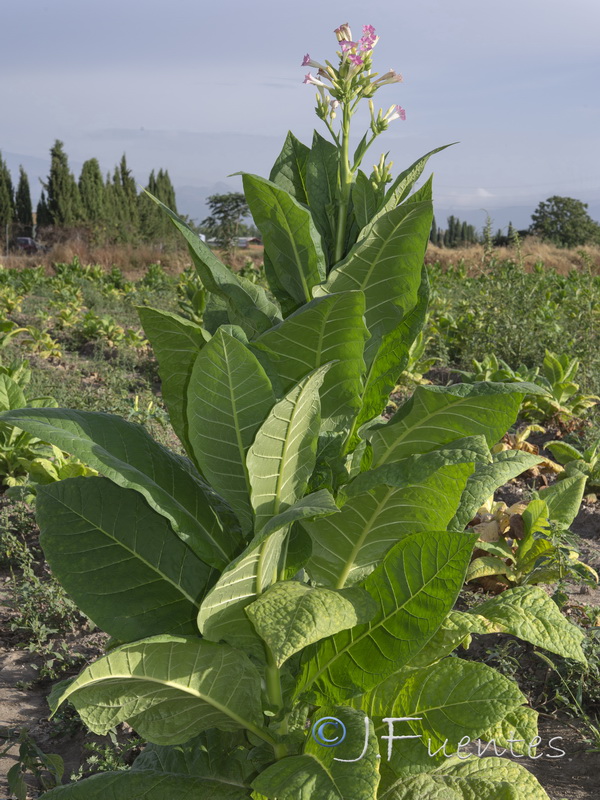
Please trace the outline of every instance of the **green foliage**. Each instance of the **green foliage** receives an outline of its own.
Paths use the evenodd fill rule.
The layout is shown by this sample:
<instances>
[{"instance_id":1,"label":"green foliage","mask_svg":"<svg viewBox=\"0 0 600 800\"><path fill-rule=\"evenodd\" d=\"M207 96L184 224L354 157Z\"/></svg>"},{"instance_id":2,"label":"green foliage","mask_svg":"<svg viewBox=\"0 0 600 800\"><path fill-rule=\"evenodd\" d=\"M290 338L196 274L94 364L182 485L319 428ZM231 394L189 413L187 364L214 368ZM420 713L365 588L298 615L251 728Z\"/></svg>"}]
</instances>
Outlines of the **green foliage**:
<instances>
[{"instance_id":1,"label":"green foliage","mask_svg":"<svg viewBox=\"0 0 600 800\"><path fill-rule=\"evenodd\" d=\"M586 203L569 197L552 196L545 201L539 203L532 216L531 232L539 236L543 239L565 247L572 247L588 243L600 243L600 225L589 217Z\"/></svg>"},{"instance_id":2,"label":"green foliage","mask_svg":"<svg viewBox=\"0 0 600 800\"><path fill-rule=\"evenodd\" d=\"M523 415L527 418L540 421L556 418L562 420L581 416L587 409L591 408L600 401L600 397L593 395L585 395L579 391L579 384L573 382L580 365L578 358L571 358L566 354L557 355L547 350L542 364L544 375L537 379L538 385L546 389L548 393L528 398L523 407Z\"/></svg>"},{"instance_id":3,"label":"green foliage","mask_svg":"<svg viewBox=\"0 0 600 800\"><path fill-rule=\"evenodd\" d=\"M47 193L47 208L53 225L72 226L82 218L81 200L78 187L74 177L69 168L67 155L64 150L64 143L57 139L50 151L51 159L50 171L44 187Z\"/></svg>"},{"instance_id":4,"label":"green foliage","mask_svg":"<svg viewBox=\"0 0 600 800\"><path fill-rule=\"evenodd\" d=\"M15 220L21 225L31 230L33 223L32 203L31 198L28 178L26 173L21 165L19 173L19 180L16 191L15 198Z\"/></svg>"},{"instance_id":5,"label":"green foliage","mask_svg":"<svg viewBox=\"0 0 600 800\"><path fill-rule=\"evenodd\" d=\"M2 228L2 236L4 237L5 232L4 230L5 226L13 221L14 213L14 191L11 176L7 166L0 153L0 225Z\"/></svg>"},{"instance_id":6,"label":"green foliage","mask_svg":"<svg viewBox=\"0 0 600 800\"><path fill-rule=\"evenodd\" d=\"M100 167L97 159L93 158L84 162L80 175L78 184L82 207L82 213L85 220L96 224L106 221L107 215L107 210L106 189Z\"/></svg>"},{"instance_id":7,"label":"green foliage","mask_svg":"<svg viewBox=\"0 0 600 800\"><path fill-rule=\"evenodd\" d=\"M207 201L211 214L201 222L201 227L209 238L215 238L220 246L226 250L232 249L239 234L241 220L249 214L248 202L243 194L231 192L226 194L216 194L208 197ZM175 210L166 200L156 194L154 195L168 206Z\"/></svg>"},{"instance_id":8,"label":"green foliage","mask_svg":"<svg viewBox=\"0 0 600 800\"><path fill-rule=\"evenodd\" d=\"M53 711L68 700L91 730L101 735L125 721L151 744L130 771L114 770L48 793L49 799L110 796L250 798L417 798L447 782L458 799L506 791L506 784L541 800L546 793L520 765L427 760L427 738L456 753L460 738L516 726L535 732L535 720L516 684L488 667L448 656L472 630L507 630L550 651L581 660L580 634L535 587L516 588L465 620L451 611L465 578L477 535L463 530L475 502L479 508L498 482L524 468L522 455L493 458L490 449L514 422L524 396L539 391L531 384L481 382L448 387L420 387L387 423L380 416L425 319L429 289L423 259L432 219L431 180L411 195L429 153L391 182L383 157L368 188L352 191L369 140L365 137L351 163L348 157L349 114L345 111L341 139L332 131L335 147L316 135L310 150L289 136L269 180L243 175L249 202L265 243L268 290L232 273L172 209L165 212L186 241L207 300L201 324L158 309L139 309L145 332L156 351L167 409L188 457L179 456L158 444L143 428L111 414L51 408L21 408L2 414L1 424L50 441L101 472L103 477L78 477L38 487L37 504L42 543L49 565L78 605L114 638L107 653L51 693ZM397 711L416 737L408 763L387 753L384 718ZM375 91L366 73L356 83L345 61L341 65L342 103ZM565 482L562 494L545 495L544 503L563 521L574 511L575 494ZM339 748L323 747L325 717L335 718L348 734ZM373 138L388 125L382 114L372 117Z\"/></svg>"},{"instance_id":9,"label":"green foliage","mask_svg":"<svg viewBox=\"0 0 600 800\"><path fill-rule=\"evenodd\" d=\"M580 473L586 476L589 488L600 487L600 438L587 448L581 451L569 444L561 440L554 440L545 444L545 448L549 450L558 463L565 466L565 470L558 478L573 477Z\"/></svg>"}]
</instances>

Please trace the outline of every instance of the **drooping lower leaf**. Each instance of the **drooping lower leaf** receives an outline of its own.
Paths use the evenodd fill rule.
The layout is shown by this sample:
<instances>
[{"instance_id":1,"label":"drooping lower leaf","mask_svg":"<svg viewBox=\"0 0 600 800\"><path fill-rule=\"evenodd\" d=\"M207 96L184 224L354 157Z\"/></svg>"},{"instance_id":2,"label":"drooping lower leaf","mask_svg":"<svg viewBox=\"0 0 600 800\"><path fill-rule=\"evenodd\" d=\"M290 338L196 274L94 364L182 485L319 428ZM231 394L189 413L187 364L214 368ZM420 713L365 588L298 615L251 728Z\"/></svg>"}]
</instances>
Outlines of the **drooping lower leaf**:
<instances>
[{"instance_id":1,"label":"drooping lower leaf","mask_svg":"<svg viewBox=\"0 0 600 800\"><path fill-rule=\"evenodd\" d=\"M349 698L381 683L390 674L399 670L418 652L437 630L454 602L462 583L475 539L468 534L427 532L407 536L389 551L383 562L364 582L363 586L379 604L378 612L370 622L340 633L306 650L295 694L307 693L312 697L327 699L336 702Z\"/></svg>"},{"instance_id":2,"label":"drooping lower leaf","mask_svg":"<svg viewBox=\"0 0 600 800\"><path fill-rule=\"evenodd\" d=\"M540 490L539 496L547 505L550 519L566 528L570 526L579 512L584 493L587 480L587 476L583 474L576 474L555 483L551 486Z\"/></svg>"},{"instance_id":3,"label":"drooping lower leaf","mask_svg":"<svg viewBox=\"0 0 600 800\"><path fill-rule=\"evenodd\" d=\"M75 706L86 725L95 733L103 735L120 722L128 722L146 741L166 745L183 743L205 730L216 728L226 731L244 729L260 734L263 722L260 700L261 675L245 653L229 646L192 638L158 636L122 646L87 667L69 684L51 695L50 702L54 712L67 699Z\"/></svg>"},{"instance_id":4,"label":"drooping lower leaf","mask_svg":"<svg viewBox=\"0 0 600 800\"><path fill-rule=\"evenodd\" d=\"M103 630L118 640L126 642L162 633L190 635L196 633L196 618L201 598L217 577L216 571L205 564L174 533L166 519L152 510L140 494L116 485L104 478L73 478L37 487L37 520L41 530L40 542L53 573L84 613Z\"/></svg>"},{"instance_id":5,"label":"drooping lower leaf","mask_svg":"<svg viewBox=\"0 0 600 800\"><path fill-rule=\"evenodd\" d=\"M122 487L134 489L142 494L153 509L170 521L176 533L204 562L222 569L239 550L241 536L231 513L202 480L190 463L159 444L139 425L110 414L66 409L19 409L4 415L2 419L74 455Z\"/></svg>"},{"instance_id":6,"label":"drooping lower leaf","mask_svg":"<svg viewBox=\"0 0 600 800\"><path fill-rule=\"evenodd\" d=\"M483 795L474 793L467 794L469 785L474 786L476 791L479 779L485 781L488 785L485 796L498 800L549 800L548 795L539 783L536 777L523 766L503 758L490 757L481 759L477 758L443 764L433 772L433 776L438 776L445 785L451 785L462 791L463 800L479 800ZM507 785L514 788L513 794L491 794L489 784L504 792Z\"/></svg>"}]
</instances>

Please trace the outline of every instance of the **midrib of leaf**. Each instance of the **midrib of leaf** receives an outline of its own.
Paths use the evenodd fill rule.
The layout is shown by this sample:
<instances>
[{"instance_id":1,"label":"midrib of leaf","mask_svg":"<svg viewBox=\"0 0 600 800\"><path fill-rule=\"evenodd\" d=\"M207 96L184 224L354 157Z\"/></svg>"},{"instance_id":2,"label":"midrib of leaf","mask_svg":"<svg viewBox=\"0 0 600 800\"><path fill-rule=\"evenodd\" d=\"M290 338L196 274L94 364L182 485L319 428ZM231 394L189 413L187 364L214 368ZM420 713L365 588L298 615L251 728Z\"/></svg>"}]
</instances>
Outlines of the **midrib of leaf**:
<instances>
[{"instance_id":1,"label":"midrib of leaf","mask_svg":"<svg viewBox=\"0 0 600 800\"><path fill-rule=\"evenodd\" d=\"M208 696L183 684L173 682L167 679L158 679L145 675L142 677L133 675L132 673L128 674L113 673L112 668L109 663L110 673L110 680L137 680L171 688L177 691L186 693L206 703L230 718L246 729L251 731L269 744L273 744L274 741L268 733L232 710L228 707ZM86 689L96 684L101 684L108 679L100 677L89 681L81 687ZM171 660L172 652L169 655L169 671L171 666Z\"/></svg>"},{"instance_id":2,"label":"midrib of leaf","mask_svg":"<svg viewBox=\"0 0 600 800\"><path fill-rule=\"evenodd\" d=\"M52 498L71 513L74 513L94 528L100 531L110 539L144 564L152 571L158 574L161 578L175 587L188 600L199 610L200 606L196 599L188 594L180 584L176 583L170 578L159 570L156 564L150 562L138 553L126 545L110 533L102 528L96 523L86 517L83 512L75 511L71 508L59 497ZM197 558L199 557L183 542L181 543Z\"/></svg>"},{"instance_id":3,"label":"midrib of leaf","mask_svg":"<svg viewBox=\"0 0 600 800\"><path fill-rule=\"evenodd\" d=\"M246 464L246 455L242 439L240 423L238 417L238 410L237 401L234 395L233 387L232 372L227 347L223 347L223 351L227 366L228 384L231 405L233 413L235 434L240 456L240 460L243 470L244 478L246 485L246 491L249 498L252 490L251 489L248 472Z\"/></svg>"},{"instance_id":4,"label":"midrib of leaf","mask_svg":"<svg viewBox=\"0 0 600 800\"><path fill-rule=\"evenodd\" d=\"M349 643L339 650L336 650L334 656L320 669L315 674L307 685L302 688L303 691L310 687L329 667L329 665L343 654L349 649L368 636L375 630L386 623L388 619L399 612L412 600L419 594L425 590L437 577L441 568L439 566L433 576L426 582L421 585L416 593L411 595L400 605L395 607L390 614L385 616L378 622L373 625L368 622L368 629L356 639L352 639ZM388 577L386 572L386 579L388 583L391 583Z\"/></svg>"},{"instance_id":5,"label":"midrib of leaf","mask_svg":"<svg viewBox=\"0 0 600 800\"><path fill-rule=\"evenodd\" d=\"M285 221L285 229L288 235L293 250L294 258L301 284L304 296L307 303L311 300L310 292L304 276L303 267L297 247L296 241L293 235L287 219L287 216L277 196L273 194L274 199L277 204L282 217Z\"/></svg>"},{"instance_id":6,"label":"midrib of leaf","mask_svg":"<svg viewBox=\"0 0 600 800\"><path fill-rule=\"evenodd\" d=\"M283 444L283 449L280 461L280 467L277 478L275 494L274 507L272 516L276 516L279 512L279 508L281 503L281 491L282 481L287 452L290 444L290 435L286 435ZM296 403L294 405L288 425L288 434L293 433L294 423L302 398L302 392L301 392Z\"/></svg>"},{"instance_id":7,"label":"midrib of leaf","mask_svg":"<svg viewBox=\"0 0 600 800\"><path fill-rule=\"evenodd\" d=\"M361 549L367 536L371 531L371 527L375 518L385 505L390 495L397 487L390 487L381 502L377 504L375 511L370 516L361 536L360 536L352 550L339 577L335 589L342 589L349 575L352 565Z\"/></svg>"}]
</instances>

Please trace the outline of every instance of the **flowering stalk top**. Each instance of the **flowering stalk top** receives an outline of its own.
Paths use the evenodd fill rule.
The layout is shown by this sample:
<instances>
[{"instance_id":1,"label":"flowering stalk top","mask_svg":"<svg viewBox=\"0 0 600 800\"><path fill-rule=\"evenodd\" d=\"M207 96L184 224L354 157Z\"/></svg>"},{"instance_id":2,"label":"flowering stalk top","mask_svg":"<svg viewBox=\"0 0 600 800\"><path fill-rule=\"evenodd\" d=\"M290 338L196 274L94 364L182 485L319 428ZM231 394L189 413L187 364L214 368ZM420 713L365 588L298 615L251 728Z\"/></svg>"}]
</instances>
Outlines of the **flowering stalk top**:
<instances>
[{"instance_id":1,"label":"flowering stalk top","mask_svg":"<svg viewBox=\"0 0 600 800\"><path fill-rule=\"evenodd\" d=\"M379 39L373 25L363 25L361 38L354 39L348 23L344 23L334 30L339 47L336 66L327 60L323 63L316 61L307 53L301 64L316 70L316 76L309 72L305 75L304 83L317 87L316 114L325 123L340 153L338 222L336 256L341 257L347 212L352 182L366 152L377 136L386 130L392 121L406 119L406 111L399 105L393 105L384 113L382 108L376 113L372 98L379 89L388 84L401 82L403 77L392 69L381 75L372 71L372 61L373 51ZM368 99L371 116L370 130L372 135L363 137L351 163L349 157L349 135L351 118L361 99ZM389 169L382 166L382 161L371 175L371 180L375 185L389 181ZM334 123L339 113L340 117L339 131L334 130Z\"/></svg>"}]
</instances>

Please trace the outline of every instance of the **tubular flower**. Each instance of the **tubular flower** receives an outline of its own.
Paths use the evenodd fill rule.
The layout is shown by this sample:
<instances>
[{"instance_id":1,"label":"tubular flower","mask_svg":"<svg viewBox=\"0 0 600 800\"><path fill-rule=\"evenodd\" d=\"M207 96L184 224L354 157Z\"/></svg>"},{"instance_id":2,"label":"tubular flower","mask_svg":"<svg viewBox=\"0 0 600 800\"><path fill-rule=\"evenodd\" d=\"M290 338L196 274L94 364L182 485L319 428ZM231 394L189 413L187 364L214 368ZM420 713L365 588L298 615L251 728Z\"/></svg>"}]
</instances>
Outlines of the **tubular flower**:
<instances>
[{"instance_id":1,"label":"tubular flower","mask_svg":"<svg viewBox=\"0 0 600 800\"><path fill-rule=\"evenodd\" d=\"M304 57L301 66L309 66L313 68L325 71L326 67L320 63L310 58L310 55L307 53Z\"/></svg>"},{"instance_id":2,"label":"tubular flower","mask_svg":"<svg viewBox=\"0 0 600 800\"><path fill-rule=\"evenodd\" d=\"M308 84L314 85L318 87L323 87L327 88L327 85L309 73L305 75L303 83Z\"/></svg>"},{"instance_id":3,"label":"tubular flower","mask_svg":"<svg viewBox=\"0 0 600 800\"><path fill-rule=\"evenodd\" d=\"M404 109L399 105L393 105L389 109L384 118L387 122L393 121L399 118L404 121L406 120L406 113Z\"/></svg>"},{"instance_id":4,"label":"tubular flower","mask_svg":"<svg viewBox=\"0 0 600 800\"><path fill-rule=\"evenodd\" d=\"M403 78L401 74L396 73L392 68L390 70L380 77L374 81L374 85L381 86L391 83L398 82L402 82Z\"/></svg>"},{"instance_id":5,"label":"tubular flower","mask_svg":"<svg viewBox=\"0 0 600 800\"><path fill-rule=\"evenodd\" d=\"M346 41L352 41L352 36L350 28L348 23L344 23L334 30L334 32L339 42Z\"/></svg>"}]
</instances>

